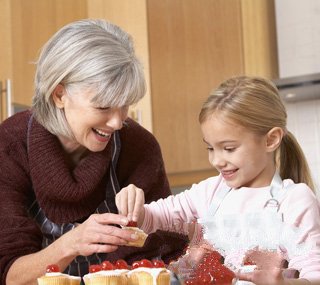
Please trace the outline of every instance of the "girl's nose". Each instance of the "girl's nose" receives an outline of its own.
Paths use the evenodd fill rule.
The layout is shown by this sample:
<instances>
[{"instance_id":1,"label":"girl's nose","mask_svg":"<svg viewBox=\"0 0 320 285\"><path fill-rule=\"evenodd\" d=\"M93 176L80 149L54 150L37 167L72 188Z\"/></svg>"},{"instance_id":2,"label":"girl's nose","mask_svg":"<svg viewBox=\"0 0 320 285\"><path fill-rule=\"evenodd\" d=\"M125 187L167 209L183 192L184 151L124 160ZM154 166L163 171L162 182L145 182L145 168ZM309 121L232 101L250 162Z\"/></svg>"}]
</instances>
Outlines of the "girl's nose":
<instances>
[{"instance_id":1,"label":"girl's nose","mask_svg":"<svg viewBox=\"0 0 320 285\"><path fill-rule=\"evenodd\" d=\"M220 169L226 165L226 162L222 155L214 154L216 155L214 155L210 158L210 162L215 168Z\"/></svg>"}]
</instances>

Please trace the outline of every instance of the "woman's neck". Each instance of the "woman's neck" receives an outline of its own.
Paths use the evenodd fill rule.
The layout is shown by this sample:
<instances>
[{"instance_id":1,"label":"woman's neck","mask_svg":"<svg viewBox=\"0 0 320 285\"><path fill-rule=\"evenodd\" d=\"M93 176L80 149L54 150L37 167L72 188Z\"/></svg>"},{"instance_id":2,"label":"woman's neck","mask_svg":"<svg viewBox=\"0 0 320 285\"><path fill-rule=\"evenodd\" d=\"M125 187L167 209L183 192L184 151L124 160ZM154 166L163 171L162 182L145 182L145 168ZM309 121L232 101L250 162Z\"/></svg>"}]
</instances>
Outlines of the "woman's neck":
<instances>
[{"instance_id":1,"label":"woman's neck","mask_svg":"<svg viewBox=\"0 0 320 285\"><path fill-rule=\"evenodd\" d=\"M88 149L76 142L65 137L59 136L58 137L58 138L65 152L65 155L68 161L68 162L72 168L75 168L78 164L88 153Z\"/></svg>"}]
</instances>

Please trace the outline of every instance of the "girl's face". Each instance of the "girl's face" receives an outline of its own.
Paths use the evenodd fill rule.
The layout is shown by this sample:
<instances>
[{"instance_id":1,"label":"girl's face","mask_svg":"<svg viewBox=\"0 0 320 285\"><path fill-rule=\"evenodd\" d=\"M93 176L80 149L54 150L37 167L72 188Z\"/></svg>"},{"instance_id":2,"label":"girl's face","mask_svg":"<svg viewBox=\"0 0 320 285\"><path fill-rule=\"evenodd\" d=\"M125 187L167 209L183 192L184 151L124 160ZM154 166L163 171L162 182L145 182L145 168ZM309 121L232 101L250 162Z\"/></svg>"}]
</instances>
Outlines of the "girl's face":
<instances>
[{"instance_id":1,"label":"girl's face","mask_svg":"<svg viewBox=\"0 0 320 285\"><path fill-rule=\"evenodd\" d=\"M113 133L117 130L121 129L123 125L123 121L127 118L128 111L128 107L126 106L119 108L100 108L99 106L95 106L91 101L95 93L88 91L75 91L71 94L68 94L64 88L62 95L55 100L57 107L64 108L65 117L73 133L75 140L66 139L64 138L60 139L66 150L71 152L82 146L93 152L98 152L104 150L108 143Z\"/></svg>"},{"instance_id":2,"label":"girl's face","mask_svg":"<svg viewBox=\"0 0 320 285\"><path fill-rule=\"evenodd\" d=\"M233 188L248 187L261 187L268 186L271 182L275 170L274 157L274 152L267 147L267 135L263 136L254 133L241 126L235 124L230 121L224 120L218 116L210 116L201 126L204 141L207 145L209 153L209 161L223 176L228 186Z\"/></svg>"}]
</instances>

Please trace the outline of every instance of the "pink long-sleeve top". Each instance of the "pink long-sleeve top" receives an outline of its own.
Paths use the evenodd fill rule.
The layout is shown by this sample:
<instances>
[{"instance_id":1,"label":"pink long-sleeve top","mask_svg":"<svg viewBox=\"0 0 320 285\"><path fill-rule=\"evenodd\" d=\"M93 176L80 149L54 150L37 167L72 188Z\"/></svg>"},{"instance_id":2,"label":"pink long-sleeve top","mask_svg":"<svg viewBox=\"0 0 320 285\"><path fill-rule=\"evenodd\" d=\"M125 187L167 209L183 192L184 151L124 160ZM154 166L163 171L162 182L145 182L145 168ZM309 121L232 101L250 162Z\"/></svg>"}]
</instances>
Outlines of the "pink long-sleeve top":
<instances>
[{"instance_id":1,"label":"pink long-sleeve top","mask_svg":"<svg viewBox=\"0 0 320 285\"><path fill-rule=\"evenodd\" d=\"M294 256L289 262L289 268L297 269L300 273L300 277L312 281L320 281L320 208L318 199L312 191L307 185L302 183L296 184L290 179L283 180L283 189L287 190L285 195L281 196L278 213L282 215L284 223L297 227L301 233L301 240L298 242L303 242L313 244L312 249L298 256ZM205 217L207 217L210 206L217 197L220 187L226 187L224 179L220 176L216 176L203 181L198 184L194 184L191 188L177 195L173 196L145 205L145 218L141 228L148 233L156 231L158 229L169 231L177 231L182 230L181 225L186 222ZM215 214L215 218L223 217L224 215L256 213L263 210L266 203L271 197L269 185L268 187L252 188L243 187L238 189L231 189L229 193L223 198L218 209Z\"/></svg>"}]
</instances>

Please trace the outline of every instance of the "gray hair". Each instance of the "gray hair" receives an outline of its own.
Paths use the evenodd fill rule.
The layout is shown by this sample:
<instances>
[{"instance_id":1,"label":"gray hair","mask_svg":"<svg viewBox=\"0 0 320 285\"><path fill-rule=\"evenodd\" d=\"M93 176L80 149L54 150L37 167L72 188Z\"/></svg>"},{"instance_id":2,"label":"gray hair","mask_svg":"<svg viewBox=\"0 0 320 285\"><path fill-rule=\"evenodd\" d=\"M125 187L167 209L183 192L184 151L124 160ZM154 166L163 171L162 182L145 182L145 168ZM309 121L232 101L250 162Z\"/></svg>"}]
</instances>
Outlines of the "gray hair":
<instances>
[{"instance_id":1,"label":"gray hair","mask_svg":"<svg viewBox=\"0 0 320 285\"><path fill-rule=\"evenodd\" d=\"M92 102L101 107L117 107L128 106L138 102L145 95L146 85L142 65L135 55L131 36L117 26L104 20L85 19L68 24L58 31L43 47L37 65L35 80L35 92L32 103L32 107L36 120L53 134L74 137L65 118L64 110L56 107L51 95L58 84L62 84L66 89L81 88L94 91L96 95L92 98Z\"/></svg>"}]
</instances>

